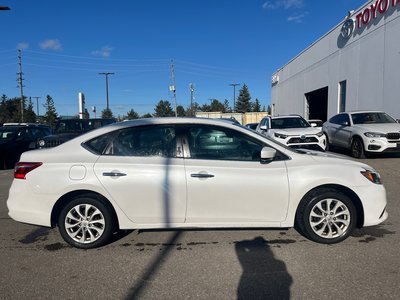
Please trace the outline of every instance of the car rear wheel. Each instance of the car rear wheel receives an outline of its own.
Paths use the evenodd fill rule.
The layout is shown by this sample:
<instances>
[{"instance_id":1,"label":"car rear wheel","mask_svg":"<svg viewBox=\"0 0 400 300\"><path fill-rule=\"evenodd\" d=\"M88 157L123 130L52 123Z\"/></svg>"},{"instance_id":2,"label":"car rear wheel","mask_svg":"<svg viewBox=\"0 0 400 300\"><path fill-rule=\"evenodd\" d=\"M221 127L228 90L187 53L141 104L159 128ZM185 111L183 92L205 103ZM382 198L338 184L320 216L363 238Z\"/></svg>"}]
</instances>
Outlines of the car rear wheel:
<instances>
[{"instance_id":1,"label":"car rear wheel","mask_svg":"<svg viewBox=\"0 0 400 300\"><path fill-rule=\"evenodd\" d=\"M328 244L338 243L346 239L352 232L356 226L357 218L356 209L351 199L342 193L334 189L328 188L324 188L315 190L306 196L300 204L298 212L296 216L296 223L302 234L311 240L319 243Z\"/></svg>"},{"instance_id":2,"label":"car rear wheel","mask_svg":"<svg viewBox=\"0 0 400 300\"><path fill-rule=\"evenodd\" d=\"M78 248L87 249L99 247L108 242L114 232L115 226L115 221L110 208L101 200L93 196L89 196L78 196L68 203L61 211L58 221L59 230L61 235L66 242L71 245Z\"/></svg>"},{"instance_id":3,"label":"car rear wheel","mask_svg":"<svg viewBox=\"0 0 400 300\"><path fill-rule=\"evenodd\" d=\"M366 154L364 150L364 145L361 139L357 137L353 139L351 146L351 152L353 157L361 159L366 157Z\"/></svg>"}]
</instances>

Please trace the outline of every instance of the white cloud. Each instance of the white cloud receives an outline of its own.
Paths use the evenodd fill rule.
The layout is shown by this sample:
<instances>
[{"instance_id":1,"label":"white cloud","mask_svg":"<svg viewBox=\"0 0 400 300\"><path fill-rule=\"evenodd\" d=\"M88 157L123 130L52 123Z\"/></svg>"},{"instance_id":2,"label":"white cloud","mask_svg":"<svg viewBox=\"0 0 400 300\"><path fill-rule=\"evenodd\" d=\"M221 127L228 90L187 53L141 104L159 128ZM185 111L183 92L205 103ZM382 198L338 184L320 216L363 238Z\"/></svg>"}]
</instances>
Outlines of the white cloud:
<instances>
[{"instance_id":1,"label":"white cloud","mask_svg":"<svg viewBox=\"0 0 400 300\"><path fill-rule=\"evenodd\" d=\"M25 42L20 42L19 44L18 42L17 49L25 50L29 48L29 44Z\"/></svg>"},{"instance_id":2,"label":"white cloud","mask_svg":"<svg viewBox=\"0 0 400 300\"><path fill-rule=\"evenodd\" d=\"M296 9L301 8L305 5L304 4L303 0L275 0L273 1L266 1L263 5L262 7L265 9L277 9L281 8L286 9Z\"/></svg>"},{"instance_id":3,"label":"white cloud","mask_svg":"<svg viewBox=\"0 0 400 300\"><path fill-rule=\"evenodd\" d=\"M40 43L39 44L40 48L44 50L48 50L59 51L63 50L62 46L59 40L57 39L49 39L44 41Z\"/></svg>"},{"instance_id":4,"label":"white cloud","mask_svg":"<svg viewBox=\"0 0 400 300\"><path fill-rule=\"evenodd\" d=\"M306 13L299 14L295 14L293 15L288 17L287 20L288 22L301 23L303 22L303 20L308 13L309 12L304 12Z\"/></svg>"},{"instance_id":5,"label":"white cloud","mask_svg":"<svg viewBox=\"0 0 400 300\"><path fill-rule=\"evenodd\" d=\"M111 52L113 49L113 48L109 46L105 46L98 50L92 51L91 54L95 56L98 56L106 58L111 56Z\"/></svg>"}]
</instances>

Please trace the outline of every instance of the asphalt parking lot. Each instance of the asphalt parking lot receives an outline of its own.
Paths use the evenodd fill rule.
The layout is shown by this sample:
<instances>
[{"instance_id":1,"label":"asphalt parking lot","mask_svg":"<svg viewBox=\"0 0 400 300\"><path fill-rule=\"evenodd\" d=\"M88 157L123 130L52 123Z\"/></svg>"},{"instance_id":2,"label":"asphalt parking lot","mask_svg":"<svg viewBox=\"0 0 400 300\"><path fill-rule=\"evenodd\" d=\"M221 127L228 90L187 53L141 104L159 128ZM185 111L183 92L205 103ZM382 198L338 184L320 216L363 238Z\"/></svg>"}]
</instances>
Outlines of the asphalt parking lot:
<instances>
[{"instance_id":1,"label":"asphalt parking lot","mask_svg":"<svg viewBox=\"0 0 400 300\"><path fill-rule=\"evenodd\" d=\"M102 248L93 250L77 250L64 243L57 230L17 223L8 217L6 203L8 192L12 179L12 170L0 170L0 299L7 299L153 299L400 299L400 239L399 235L400 217L400 156L388 156L362 160L379 170L387 190L389 219L381 225L358 230L344 242L334 245L320 245L307 240L294 230L197 230L175 231L137 231L125 232L115 237L114 242Z\"/></svg>"}]
</instances>

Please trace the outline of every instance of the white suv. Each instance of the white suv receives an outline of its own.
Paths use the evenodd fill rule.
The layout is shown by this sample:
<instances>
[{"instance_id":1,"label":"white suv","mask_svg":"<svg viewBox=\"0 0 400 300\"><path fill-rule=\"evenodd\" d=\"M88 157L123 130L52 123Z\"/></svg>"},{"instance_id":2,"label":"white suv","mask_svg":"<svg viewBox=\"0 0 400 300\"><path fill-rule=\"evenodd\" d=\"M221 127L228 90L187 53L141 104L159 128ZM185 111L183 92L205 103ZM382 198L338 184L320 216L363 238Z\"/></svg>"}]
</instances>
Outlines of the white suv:
<instances>
[{"instance_id":1,"label":"white suv","mask_svg":"<svg viewBox=\"0 0 400 300\"><path fill-rule=\"evenodd\" d=\"M335 115L323 124L323 131L327 138L328 146L335 146L350 149L352 154L356 158L363 158L370 153L393 152L400 152L400 124L393 118L384 112L376 111L360 111L358 112L346 112Z\"/></svg>"},{"instance_id":2,"label":"white suv","mask_svg":"<svg viewBox=\"0 0 400 300\"><path fill-rule=\"evenodd\" d=\"M257 127L256 131L277 141L293 148L304 148L316 150L325 151L326 145L326 139L321 129L311 126L305 119L298 115L291 115L287 116L280 116L274 117L268 116L263 118Z\"/></svg>"}]
</instances>

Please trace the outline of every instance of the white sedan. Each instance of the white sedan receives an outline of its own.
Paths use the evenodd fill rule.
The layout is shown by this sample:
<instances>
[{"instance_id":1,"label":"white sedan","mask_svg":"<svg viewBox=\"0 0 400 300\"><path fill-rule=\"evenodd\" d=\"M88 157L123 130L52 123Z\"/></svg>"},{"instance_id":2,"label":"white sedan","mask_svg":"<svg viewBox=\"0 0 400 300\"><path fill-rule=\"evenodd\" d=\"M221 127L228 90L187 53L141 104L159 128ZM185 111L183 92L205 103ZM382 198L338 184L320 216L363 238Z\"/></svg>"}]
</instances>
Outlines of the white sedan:
<instances>
[{"instance_id":1,"label":"white sedan","mask_svg":"<svg viewBox=\"0 0 400 300\"><path fill-rule=\"evenodd\" d=\"M368 165L316 152L295 151L242 126L216 120L192 118L164 118L160 119L146 119L116 123L85 134L54 148L24 152L16 166L7 204L10 216L16 221L51 227L58 226L62 236L67 243L79 248L93 248L106 244L114 232L120 229L167 228L199 228L290 227L294 226L309 239L321 243L337 243L347 238L355 227L369 226L379 224L387 218L385 188L381 183L379 174Z\"/></svg>"}]
</instances>

